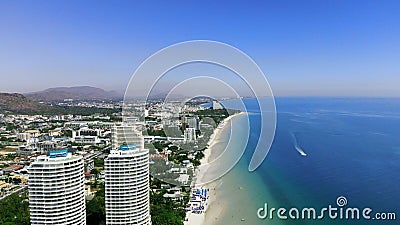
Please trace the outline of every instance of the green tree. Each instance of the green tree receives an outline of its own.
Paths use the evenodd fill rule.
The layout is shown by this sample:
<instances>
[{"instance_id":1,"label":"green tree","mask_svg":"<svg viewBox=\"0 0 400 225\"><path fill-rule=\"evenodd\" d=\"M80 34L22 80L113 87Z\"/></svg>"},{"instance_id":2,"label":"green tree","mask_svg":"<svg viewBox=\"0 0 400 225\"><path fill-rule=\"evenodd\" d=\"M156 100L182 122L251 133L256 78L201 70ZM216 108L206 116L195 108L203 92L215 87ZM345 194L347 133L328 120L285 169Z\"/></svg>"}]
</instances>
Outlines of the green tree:
<instances>
[{"instance_id":1,"label":"green tree","mask_svg":"<svg viewBox=\"0 0 400 225\"><path fill-rule=\"evenodd\" d=\"M105 225L106 218L105 205L105 201L104 197L105 195L105 191L104 184L96 193L94 198L86 203L86 211L88 224L89 224L89 220L91 225Z\"/></svg>"},{"instance_id":2,"label":"green tree","mask_svg":"<svg viewBox=\"0 0 400 225\"><path fill-rule=\"evenodd\" d=\"M186 215L186 211L182 209L183 204L173 202L169 199L164 198L163 196L167 191L162 191L158 193L151 193L151 200L150 198L151 205L151 209L152 225L183 225L183 221Z\"/></svg>"},{"instance_id":3,"label":"green tree","mask_svg":"<svg viewBox=\"0 0 400 225\"><path fill-rule=\"evenodd\" d=\"M94 161L94 165L95 167L99 167L103 168L104 166L104 159L102 158L95 158Z\"/></svg>"},{"instance_id":4,"label":"green tree","mask_svg":"<svg viewBox=\"0 0 400 225\"><path fill-rule=\"evenodd\" d=\"M19 178L14 178L13 177L12 182L17 185L21 183L21 179Z\"/></svg>"},{"instance_id":5,"label":"green tree","mask_svg":"<svg viewBox=\"0 0 400 225\"><path fill-rule=\"evenodd\" d=\"M97 169L95 168L90 171L90 172L93 176L94 174L95 180L97 180L100 173L101 172Z\"/></svg>"},{"instance_id":6,"label":"green tree","mask_svg":"<svg viewBox=\"0 0 400 225\"><path fill-rule=\"evenodd\" d=\"M21 195L15 194L10 195L0 202L0 224L5 225L5 224L14 225L29 225L30 223L29 212L29 203L26 198L28 198L26 193L22 193Z\"/></svg>"}]
</instances>

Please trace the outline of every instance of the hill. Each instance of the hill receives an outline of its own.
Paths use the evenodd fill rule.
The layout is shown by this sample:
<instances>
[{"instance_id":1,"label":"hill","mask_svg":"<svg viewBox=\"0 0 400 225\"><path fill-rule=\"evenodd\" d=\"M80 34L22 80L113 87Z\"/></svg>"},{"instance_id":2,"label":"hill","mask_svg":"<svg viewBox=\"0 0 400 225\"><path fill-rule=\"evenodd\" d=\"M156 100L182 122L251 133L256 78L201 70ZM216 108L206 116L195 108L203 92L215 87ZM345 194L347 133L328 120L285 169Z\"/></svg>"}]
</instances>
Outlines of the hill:
<instances>
[{"instance_id":1,"label":"hill","mask_svg":"<svg viewBox=\"0 0 400 225\"><path fill-rule=\"evenodd\" d=\"M64 101L64 99L83 100L89 100L122 99L122 94L118 94L117 92L113 91L106 91L102 89L88 86L79 86L75 87L62 87L50 88L43 91L30 93L25 94L25 96L36 101L45 102L55 102Z\"/></svg>"},{"instance_id":2,"label":"hill","mask_svg":"<svg viewBox=\"0 0 400 225\"><path fill-rule=\"evenodd\" d=\"M21 94L15 93L0 93L0 113L28 114L32 115L33 114L53 115L60 114L86 115L91 115L96 113L109 115L113 113L120 112L120 109L106 109L91 107L93 108L83 107L67 107L53 106L41 103L28 98Z\"/></svg>"},{"instance_id":3,"label":"hill","mask_svg":"<svg viewBox=\"0 0 400 225\"><path fill-rule=\"evenodd\" d=\"M16 93L0 93L0 111L4 111L3 112L7 111L15 113L26 113L42 111L48 111L53 109L53 107L48 105L42 104L25 97L24 95Z\"/></svg>"}]
</instances>

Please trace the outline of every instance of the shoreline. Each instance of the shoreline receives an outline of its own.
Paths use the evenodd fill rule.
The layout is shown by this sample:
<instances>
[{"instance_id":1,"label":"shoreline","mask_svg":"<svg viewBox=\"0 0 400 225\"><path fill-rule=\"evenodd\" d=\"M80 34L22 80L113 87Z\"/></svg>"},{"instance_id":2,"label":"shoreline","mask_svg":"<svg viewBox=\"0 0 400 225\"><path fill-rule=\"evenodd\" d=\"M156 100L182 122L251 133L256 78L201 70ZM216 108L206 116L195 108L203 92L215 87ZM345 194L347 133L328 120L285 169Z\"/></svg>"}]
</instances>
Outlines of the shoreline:
<instances>
[{"instance_id":1,"label":"shoreline","mask_svg":"<svg viewBox=\"0 0 400 225\"><path fill-rule=\"evenodd\" d=\"M200 214L195 214L190 211L186 212L186 218L184 222L185 225L203 225L205 221L208 210L211 204L215 201L216 197L216 192L215 190L218 185L216 182L209 183L207 187L199 185L197 181L204 177L207 173L207 169L203 170L199 169L195 171L196 180L192 189L202 188L206 188L210 190L209 196L205 202L206 207L204 213ZM226 128L227 123L233 119L234 117L246 114L246 112L241 112L236 114L231 115L223 120L214 130L208 142L208 148L204 152L204 157L200 161L201 165L209 163L213 148L222 133L220 132ZM217 210L222 212L222 209Z\"/></svg>"}]
</instances>

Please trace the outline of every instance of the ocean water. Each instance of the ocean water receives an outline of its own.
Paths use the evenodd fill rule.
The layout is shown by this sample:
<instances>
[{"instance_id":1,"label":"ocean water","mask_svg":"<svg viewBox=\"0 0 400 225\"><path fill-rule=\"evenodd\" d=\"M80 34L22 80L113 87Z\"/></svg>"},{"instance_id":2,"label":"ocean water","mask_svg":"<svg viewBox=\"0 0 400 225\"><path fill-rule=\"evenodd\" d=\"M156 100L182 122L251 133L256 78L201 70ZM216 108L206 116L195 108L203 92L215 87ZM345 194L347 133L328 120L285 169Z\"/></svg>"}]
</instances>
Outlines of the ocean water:
<instances>
[{"instance_id":1,"label":"ocean water","mask_svg":"<svg viewBox=\"0 0 400 225\"><path fill-rule=\"evenodd\" d=\"M249 117L251 130L248 144L243 157L231 171L218 181L216 192L218 197L209 210L225 209L217 215L210 215L206 220L207 224L225 225L230 224L377 224L399 224L400 212L400 99L336 98L280 98L276 100L277 110L277 126L275 139L267 158L255 172L248 172L248 166L259 135L260 127L260 118L255 99L244 99L246 106L250 112ZM327 215L321 220L297 219L279 220L275 214L274 219L261 220L257 216L257 210L268 203L269 208L294 208L314 207L318 213L321 208L331 205L338 208L336 201L339 196L347 198L347 205L341 208L356 207L363 209L367 207L372 209L371 217L377 212L395 212L397 220L360 220L330 219ZM233 129L242 129L247 117L240 117L234 120ZM238 144L246 138L235 137L230 140ZM226 107L234 108L234 102L225 102ZM229 138L227 132L224 137ZM230 149L231 152L239 149Z\"/></svg>"}]
</instances>

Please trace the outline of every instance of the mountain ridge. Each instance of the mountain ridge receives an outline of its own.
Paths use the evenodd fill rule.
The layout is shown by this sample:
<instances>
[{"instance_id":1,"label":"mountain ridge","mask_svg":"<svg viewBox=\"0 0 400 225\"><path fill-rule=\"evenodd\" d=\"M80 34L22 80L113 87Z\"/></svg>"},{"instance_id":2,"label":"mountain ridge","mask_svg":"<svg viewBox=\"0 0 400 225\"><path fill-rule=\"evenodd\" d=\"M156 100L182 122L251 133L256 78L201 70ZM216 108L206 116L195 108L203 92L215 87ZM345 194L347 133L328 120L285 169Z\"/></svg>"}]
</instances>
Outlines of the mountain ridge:
<instances>
[{"instance_id":1,"label":"mountain ridge","mask_svg":"<svg viewBox=\"0 0 400 225\"><path fill-rule=\"evenodd\" d=\"M88 86L74 86L70 87L59 87L49 88L42 91L27 93L23 95L35 101L43 102L47 102L64 101L65 99L82 100L113 100L122 99L123 95L118 93L115 91L106 91L100 88Z\"/></svg>"},{"instance_id":2,"label":"mountain ridge","mask_svg":"<svg viewBox=\"0 0 400 225\"><path fill-rule=\"evenodd\" d=\"M40 103L28 98L21 94L17 93L0 93L0 111L7 111L11 112L22 113L40 111L46 111L51 110L54 108L51 106Z\"/></svg>"},{"instance_id":3,"label":"mountain ridge","mask_svg":"<svg viewBox=\"0 0 400 225\"><path fill-rule=\"evenodd\" d=\"M64 106L50 105L45 103L41 103L31 99L19 93L0 93L0 114L6 114L10 113L15 114L22 114L33 115L37 114L44 115L70 114L77 115L92 115L96 113L101 114L105 114L109 115L113 113L117 113L120 112L120 109L109 109L92 107L68 106Z\"/></svg>"}]
</instances>

